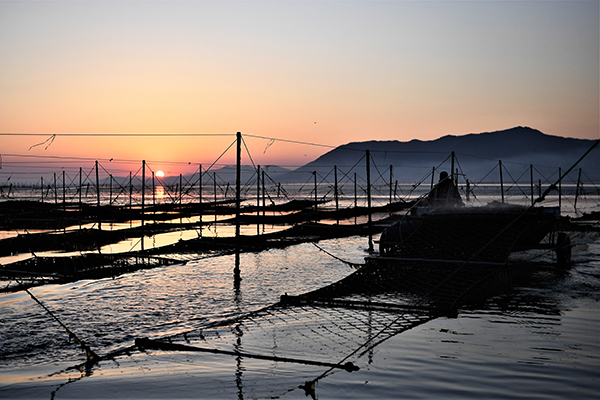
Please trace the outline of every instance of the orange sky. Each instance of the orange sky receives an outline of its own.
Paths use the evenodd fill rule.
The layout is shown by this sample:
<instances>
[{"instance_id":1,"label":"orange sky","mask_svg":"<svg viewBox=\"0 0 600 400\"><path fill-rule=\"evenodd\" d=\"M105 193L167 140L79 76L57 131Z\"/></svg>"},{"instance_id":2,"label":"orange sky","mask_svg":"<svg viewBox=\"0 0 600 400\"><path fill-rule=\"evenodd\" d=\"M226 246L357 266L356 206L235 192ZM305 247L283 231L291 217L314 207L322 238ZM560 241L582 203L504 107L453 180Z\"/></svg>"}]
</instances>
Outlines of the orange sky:
<instances>
[{"instance_id":1,"label":"orange sky","mask_svg":"<svg viewBox=\"0 0 600 400\"><path fill-rule=\"evenodd\" d=\"M0 7L0 133L44 133L48 136L0 136L0 153L124 160L172 161L211 164L234 139L235 131L250 135L335 146L354 141L432 139L448 134L461 135L526 125L552 135L585 138L599 138L599 10L598 1L474 2L449 1L425 2L23 2L2 1ZM264 151L269 140L246 138L255 163L298 166L311 161L330 148L277 142ZM166 137L57 137L50 146L30 147L47 139L53 133L226 133L232 136ZM233 151L224 162L233 162Z\"/></svg>"}]
</instances>

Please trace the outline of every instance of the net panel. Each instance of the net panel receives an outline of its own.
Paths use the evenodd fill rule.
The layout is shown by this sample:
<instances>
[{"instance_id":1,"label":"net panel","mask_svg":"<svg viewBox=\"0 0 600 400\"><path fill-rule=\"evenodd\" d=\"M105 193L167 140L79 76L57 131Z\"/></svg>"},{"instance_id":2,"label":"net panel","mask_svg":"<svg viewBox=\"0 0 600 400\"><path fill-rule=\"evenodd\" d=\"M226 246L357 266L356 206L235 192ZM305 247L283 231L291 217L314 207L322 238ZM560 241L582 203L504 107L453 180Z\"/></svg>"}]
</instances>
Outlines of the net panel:
<instances>
[{"instance_id":1,"label":"net panel","mask_svg":"<svg viewBox=\"0 0 600 400\"><path fill-rule=\"evenodd\" d=\"M299 361L308 360L329 364L343 364L349 361L355 361L367 351L388 338L415 327L441 315L451 315L457 304L466 299L465 295L488 279L496 281L503 268L495 264L475 264L404 261L393 260L387 263L369 263L348 277L326 287L297 296L282 296L281 301L269 307L232 319L211 324L197 330L162 338L161 341L184 344L205 349L216 349L292 359Z\"/></svg>"},{"instance_id":2,"label":"net panel","mask_svg":"<svg viewBox=\"0 0 600 400\"><path fill-rule=\"evenodd\" d=\"M388 253L381 257L367 258L366 264L346 278L316 290L296 296L283 295L279 302L260 310L231 319L210 324L196 330L159 339L164 343L189 345L195 348L282 359L292 362L316 362L332 368L344 368L346 362L357 362L360 357L387 339L443 315L453 316L460 305L489 296L509 283L515 274L520 273L519 266L509 265L505 262L511 250L532 240L552 228L553 219L540 214L522 212L512 214L490 215L483 224L475 214L461 220L461 215L451 213L430 218L421 218L419 229L396 247L396 253Z\"/></svg>"}]
</instances>

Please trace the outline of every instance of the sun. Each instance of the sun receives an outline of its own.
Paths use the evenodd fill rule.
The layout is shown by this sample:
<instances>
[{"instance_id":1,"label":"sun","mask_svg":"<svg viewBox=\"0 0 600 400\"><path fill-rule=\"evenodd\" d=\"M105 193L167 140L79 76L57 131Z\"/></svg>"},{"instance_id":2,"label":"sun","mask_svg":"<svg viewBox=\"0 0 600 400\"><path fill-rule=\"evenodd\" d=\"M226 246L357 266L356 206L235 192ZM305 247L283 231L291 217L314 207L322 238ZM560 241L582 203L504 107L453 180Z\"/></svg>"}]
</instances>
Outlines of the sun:
<instances>
[{"instance_id":1,"label":"sun","mask_svg":"<svg viewBox=\"0 0 600 400\"><path fill-rule=\"evenodd\" d=\"M160 170L156 172L156 176L159 177L164 177L164 172Z\"/></svg>"}]
</instances>

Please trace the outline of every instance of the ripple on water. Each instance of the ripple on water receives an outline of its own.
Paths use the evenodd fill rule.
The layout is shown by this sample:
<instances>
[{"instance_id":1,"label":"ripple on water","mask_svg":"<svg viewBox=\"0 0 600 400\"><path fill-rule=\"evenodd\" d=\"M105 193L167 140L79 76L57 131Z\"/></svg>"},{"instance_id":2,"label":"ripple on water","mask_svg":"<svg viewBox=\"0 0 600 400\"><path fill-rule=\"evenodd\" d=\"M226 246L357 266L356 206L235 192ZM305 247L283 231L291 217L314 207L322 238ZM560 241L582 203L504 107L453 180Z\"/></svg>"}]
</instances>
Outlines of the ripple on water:
<instances>
[{"instance_id":1,"label":"ripple on water","mask_svg":"<svg viewBox=\"0 0 600 400\"><path fill-rule=\"evenodd\" d=\"M506 295L496 297L480 308L462 310L457 319L439 318L387 340L357 361L362 369L354 373L338 372L317 383L317 392L321 398L396 398L400 396L411 398L597 398L600 363L598 301L600 265L582 261L562 276L540 275L537 282L525 282ZM138 337L157 337L195 329L205 324L274 303L282 293L296 294L312 290L338 280L351 273L352 269L326 255L309 243L285 249L240 255L242 283L237 290L233 283L234 255L191 261L185 264L140 271L112 278L35 288L31 290L77 334L101 354L129 345ZM0 366L3 378L16 380L55 372L84 360L83 355L67 338L61 328L24 292L0 295ZM141 394L154 394L143 389L160 386L167 396L175 393L170 380L179 382L182 396L194 396L200 387L218 397L237 396L235 359L213 356L205 358L182 356L153 357L143 364L153 372L138 371L124 380L116 364L105 363L91 379L84 379L60 390L65 395L107 386L130 391L136 381ZM306 377L290 366L247 361L239 379L245 384L245 397L291 396L305 398L301 390L288 394L271 390L264 382L273 383L268 376L285 375L286 382L319 376L321 369ZM362 263L367 242L360 237L321 242L321 246L349 261ZM576 253L580 260L600 258L600 247L593 254ZM596 249L591 240L585 249ZM194 376L192 382L184 376Z\"/></svg>"}]
</instances>

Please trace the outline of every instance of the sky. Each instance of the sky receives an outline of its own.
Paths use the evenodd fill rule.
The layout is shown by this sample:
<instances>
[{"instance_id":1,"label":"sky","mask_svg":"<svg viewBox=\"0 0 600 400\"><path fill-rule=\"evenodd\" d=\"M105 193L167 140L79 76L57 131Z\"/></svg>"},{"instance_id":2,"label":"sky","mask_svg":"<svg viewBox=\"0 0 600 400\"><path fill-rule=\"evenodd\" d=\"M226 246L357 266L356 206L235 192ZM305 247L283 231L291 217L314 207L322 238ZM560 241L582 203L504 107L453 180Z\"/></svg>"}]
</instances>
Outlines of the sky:
<instances>
[{"instance_id":1,"label":"sky","mask_svg":"<svg viewBox=\"0 0 600 400\"><path fill-rule=\"evenodd\" d=\"M599 1L527 1L61 1L0 1L0 134L16 133L29 135L0 135L0 154L5 175L11 167L43 160L35 157L58 157L51 166L61 165L62 160L147 160L157 169L168 169L173 175L200 163L207 166L216 160L241 131L254 163L284 165L292 168L308 163L330 149L349 142L372 140L430 140L443 136L495 131L525 125L551 135L592 139L599 137L599 40ZM233 163L232 150L221 161ZM190 163L186 168L165 162ZM100 136L107 133L125 134L120 136Z\"/></svg>"}]
</instances>

